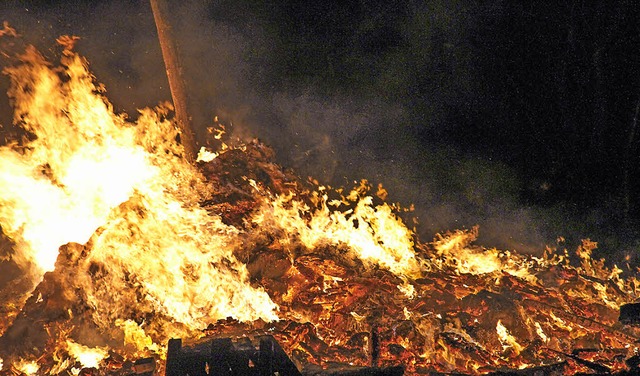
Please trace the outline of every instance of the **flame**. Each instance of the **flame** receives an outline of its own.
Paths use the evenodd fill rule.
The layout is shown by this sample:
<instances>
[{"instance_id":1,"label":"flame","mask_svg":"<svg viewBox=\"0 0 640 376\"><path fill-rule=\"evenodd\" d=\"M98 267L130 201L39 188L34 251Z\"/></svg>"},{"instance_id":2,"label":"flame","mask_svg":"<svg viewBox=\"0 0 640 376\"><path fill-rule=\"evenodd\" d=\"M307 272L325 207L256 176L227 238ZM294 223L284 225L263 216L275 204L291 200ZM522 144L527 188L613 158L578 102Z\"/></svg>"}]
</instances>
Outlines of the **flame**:
<instances>
[{"instance_id":1,"label":"flame","mask_svg":"<svg viewBox=\"0 0 640 376\"><path fill-rule=\"evenodd\" d=\"M91 348L75 342L71 340L67 340L66 343L67 349L70 355L76 359L83 367L88 368L99 368L100 363L108 356L108 349L100 347L95 347Z\"/></svg>"},{"instance_id":2,"label":"flame","mask_svg":"<svg viewBox=\"0 0 640 376\"><path fill-rule=\"evenodd\" d=\"M101 90L91 83L91 78L78 55L65 55L63 63L67 68L68 82L63 83L57 70L50 68L34 49L30 49L22 57L25 64L5 70L15 80L9 93L14 103L14 120L38 137L19 149L13 145L0 148L0 185L3 193L0 199L0 224L6 234L18 244L18 254L13 258L22 265L36 264L35 274L41 277L44 272L53 270L59 247L70 242L85 243L97 228L105 222L111 210L129 197L138 186L151 177L143 149L134 144L133 127L124 128L124 118L112 115L110 104L92 92Z\"/></svg>"},{"instance_id":3,"label":"flame","mask_svg":"<svg viewBox=\"0 0 640 376\"><path fill-rule=\"evenodd\" d=\"M222 223L219 217L203 210L197 203L203 198L203 176L180 157L182 150L173 140L178 133L168 120L163 120L170 108L164 106L143 110L135 123L113 113L113 108L103 95L104 89L96 85L84 59L66 49L59 67L51 67L35 49L31 48L21 57L22 63L5 71L13 81L9 93L14 105L14 120L35 137L23 145L13 144L0 148L0 224L3 230L17 245L15 260L38 281L48 271L53 271L61 245L73 242L87 245L78 256L77 275L74 287L83 293L88 304L94 309L93 320L106 330L118 318L128 318L133 304L140 310L164 315L182 326L175 334L206 326L213 320L232 316L244 321L262 318L268 321L277 319L276 306L264 291L249 284L246 267L235 259L233 252L240 242L238 230ZM172 332L170 328L154 328L155 332L167 337Z\"/></svg>"},{"instance_id":4,"label":"flame","mask_svg":"<svg viewBox=\"0 0 640 376\"><path fill-rule=\"evenodd\" d=\"M219 156L219 154L214 152L208 151L205 147L201 147L198 153L197 158L197 162L211 162L211 161Z\"/></svg>"},{"instance_id":5,"label":"flame","mask_svg":"<svg viewBox=\"0 0 640 376\"><path fill-rule=\"evenodd\" d=\"M516 353L514 354L518 354L523 350L523 346L521 346L513 335L511 335L507 328L502 324L501 320L498 320L496 326L496 330L499 339L502 344L504 349L511 348Z\"/></svg>"},{"instance_id":6,"label":"flame","mask_svg":"<svg viewBox=\"0 0 640 376\"><path fill-rule=\"evenodd\" d=\"M139 352L143 352L147 350L150 350L156 353L162 353L162 348L153 342L153 339L145 333L144 329L140 327L137 323L131 320L118 320L114 323L119 327L123 328L124 334L124 345L131 345Z\"/></svg>"},{"instance_id":7,"label":"flame","mask_svg":"<svg viewBox=\"0 0 640 376\"><path fill-rule=\"evenodd\" d=\"M40 368L37 362L33 360L21 360L13 364L13 368L22 374L29 376L33 376L37 375Z\"/></svg>"},{"instance_id":8,"label":"flame","mask_svg":"<svg viewBox=\"0 0 640 376\"><path fill-rule=\"evenodd\" d=\"M318 192L312 192L313 207L298 199L292 194L278 196L274 200L270 197L266 198L260 211L253 218L253 223L262 228L279 229L286 237L286 244L298 243L311 250L323 247L344 246L356 258L369 265L378 265L400 276L416 278L421 274L421 267L414 251L413 234L394 213L388 204L374 205L372 196L361 196L362 189L354 189L340 201L336 200L329 201L328 194L321 192L325 189L321 187ZM332 209L342 207L353 207L341 211Z\"/></svg>"},{"instance_id":9,"label":"flame","mask_svg":"<svg viewBox=\"0 0 640 376\"><path fill-rule=\"evenodd\" d=\"M549 338L544 332L540 324L541 323L535 322L535 327L537 335L546 343L549 342Z\"/></svg>"}]
</instances>

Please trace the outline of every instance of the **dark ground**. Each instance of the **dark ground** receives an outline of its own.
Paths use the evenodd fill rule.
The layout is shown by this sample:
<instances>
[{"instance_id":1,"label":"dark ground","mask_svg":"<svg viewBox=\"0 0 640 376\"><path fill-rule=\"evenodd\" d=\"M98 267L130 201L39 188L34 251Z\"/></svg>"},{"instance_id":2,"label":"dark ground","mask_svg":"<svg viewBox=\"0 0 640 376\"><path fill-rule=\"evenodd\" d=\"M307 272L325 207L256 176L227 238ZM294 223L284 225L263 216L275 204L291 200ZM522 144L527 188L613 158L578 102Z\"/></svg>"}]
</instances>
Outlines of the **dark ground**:
<instances>
[{"instance_id":1,"label":"dark ground","mask_svg":"<svg viewBox=\"0 0 640 376\"><path fill-rule=\"evenodd\" d=\"M334 185L350 185L361 178L386 185L393 200L415 205L419 232L426 241L436 232L479 224L482 245L536 252L563 235L570 247L587 237L600 242L600 252L616 262L629 255L633 265L638 265L640 202L640 150L636 119L640 102L640 10L633 1L605 2L566 1L560 2L447 1L351 0L346 1L238 0L172 2L174 22L200 138L215 114L238 136L260 138L275 148L281 164ZM52 56L55 37L63 33L81 36L77 49L89 59L92 69L117 109L135 115L135 110L170 98L150 7L146 1L9 1L0 2L0 16L23 34L24 38ZM0 123L8 130L11 122L8 101L0 100Z\"/></svg>"}]
</instances>

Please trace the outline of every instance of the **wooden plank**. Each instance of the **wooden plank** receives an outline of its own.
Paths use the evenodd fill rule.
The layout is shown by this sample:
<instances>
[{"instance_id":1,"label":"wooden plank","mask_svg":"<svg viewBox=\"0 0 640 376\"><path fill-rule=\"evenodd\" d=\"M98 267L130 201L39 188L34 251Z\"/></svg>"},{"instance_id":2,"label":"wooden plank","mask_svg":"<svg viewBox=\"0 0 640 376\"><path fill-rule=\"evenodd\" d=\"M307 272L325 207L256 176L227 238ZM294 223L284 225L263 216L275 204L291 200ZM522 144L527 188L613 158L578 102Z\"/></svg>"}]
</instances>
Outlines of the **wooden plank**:
<instances>
[{"instance_id":1,"label":"wooden plank","mask_svg":"<svg viewBox=\"0 0 640 376\"><path fill-rule=\"evenodd\" d=\"M175 111L176 122L181 132L180 139L185 151L184 157L191 162L195 161L197 156L196 142L191 119L187 107L187 94L182 72L182 67L179 61L179 57L171 25L169 21L170 11L166 0L150 0L162 52Z\"/></svg>"}]
</instances>

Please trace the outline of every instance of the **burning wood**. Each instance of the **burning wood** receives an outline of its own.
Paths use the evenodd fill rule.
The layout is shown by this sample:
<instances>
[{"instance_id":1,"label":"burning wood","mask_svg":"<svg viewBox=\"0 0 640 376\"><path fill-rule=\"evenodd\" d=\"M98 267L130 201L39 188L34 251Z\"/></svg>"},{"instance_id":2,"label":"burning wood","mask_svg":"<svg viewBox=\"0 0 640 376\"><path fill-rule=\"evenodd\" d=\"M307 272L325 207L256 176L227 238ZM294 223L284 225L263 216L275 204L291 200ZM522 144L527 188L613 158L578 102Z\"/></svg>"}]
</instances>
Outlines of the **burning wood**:
<instances>
[{"instance_id":1,"label":"burning wood","mask_svg":"<svg viewBox=\"0 0 640 376\"><path fill-rule=\"evenodd\" d=\"M421 242L398 216L399 208L375 197L365 181L348 193L301 181L275 164L272 151L258 141L219 148L207 162L186 163L166 106L143 110L135 124L114 112L80 56L67 48L56 68L32 48L20 57L21 63L5 69L11 80L15 120L31 137L0 148L0 227L12 242L7 257L23 271L20 277L10 278L0 286L1 295L22 297L2 303L0 350L2 372L17 374L122 374L174 372L165 347L170 338L191 338L210 343L221 338L275 338L301 374L320 374L346 365L383 370L389 374L487 373L536 374L638 371L637 339L640 333L633 319L618 321L621 306L635 301L637 281L589 257L595 244L587 241L575 252L580 263L572 265L568 253L547 252L539 258L472 245L478 229L444 234L431 243ZM273 363L255 355L255 346L242 364L258 367ZM273 359L282 357L280 351L271 346ZM32 284L16 283L27 276Z\"/></svg>"}]
</instances>

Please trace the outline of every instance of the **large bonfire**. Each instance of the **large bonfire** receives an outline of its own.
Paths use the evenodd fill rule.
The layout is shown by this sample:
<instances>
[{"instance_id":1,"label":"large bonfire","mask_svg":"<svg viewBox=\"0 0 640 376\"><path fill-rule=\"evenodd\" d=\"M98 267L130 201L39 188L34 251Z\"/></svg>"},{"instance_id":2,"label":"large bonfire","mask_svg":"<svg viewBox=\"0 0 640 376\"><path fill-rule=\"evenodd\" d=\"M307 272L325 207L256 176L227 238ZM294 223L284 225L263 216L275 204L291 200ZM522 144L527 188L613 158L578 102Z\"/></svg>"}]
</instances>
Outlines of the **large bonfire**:
<instances>
[{"instance_id":1,"label":"large bonfire","mask_svg":"<svg viewBox=\"0 0 640 376\"><path fill-rule=\"evenodd\" d=\"M472 245L478 229L446 233L429 243L421 242L399 217L400 206L385 203L386 192L362 182L349 192L302 181L273 163L271 149L256 141L230 146L216 139L217 149L202 149L197 163L186 162L169 104L141 110L135 122L115 112L89 70L87 62L70 48L70 39L61 39L64 45L59 64L52 64L30 46L4 70L12 82L8 93L14 109L14 122L24 130L25 136L0 147L0 228L12 245L3 258L23 272L0 287L0 369L15 374L79 374L83 369L102 374L130 374L130 361L143 357L155 357L161 374L168 339L273 334L301 370L328 367L335 363L384 366L403 365L407 374L438 372L476 373L551 366L563 373L624 371L634 366L638 329L618 323L619 307L636 299L636 279L621 278L622 271L589 258L595 244L586 240L576 253L548 251L540 258ZM223 129L212 129L211 136L219 138Z\"/></svg>"}]
</instances>

